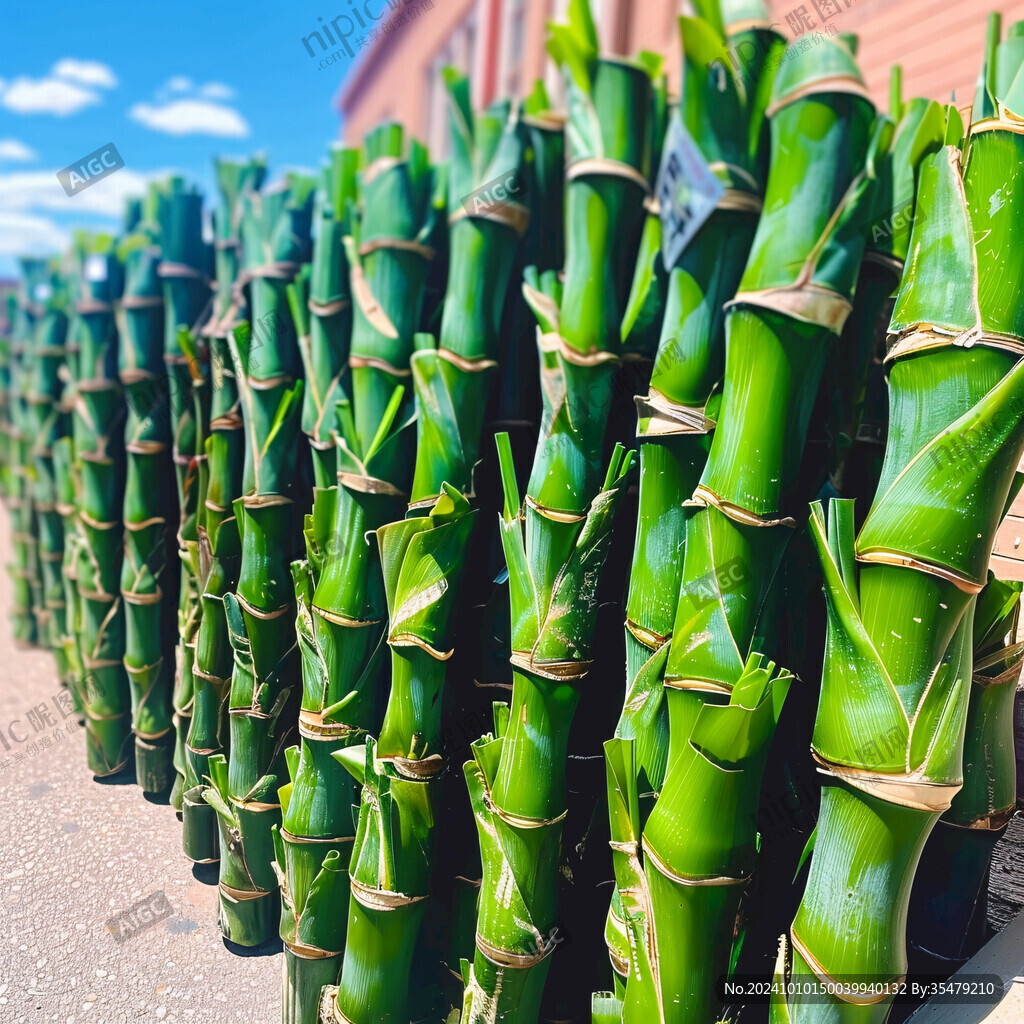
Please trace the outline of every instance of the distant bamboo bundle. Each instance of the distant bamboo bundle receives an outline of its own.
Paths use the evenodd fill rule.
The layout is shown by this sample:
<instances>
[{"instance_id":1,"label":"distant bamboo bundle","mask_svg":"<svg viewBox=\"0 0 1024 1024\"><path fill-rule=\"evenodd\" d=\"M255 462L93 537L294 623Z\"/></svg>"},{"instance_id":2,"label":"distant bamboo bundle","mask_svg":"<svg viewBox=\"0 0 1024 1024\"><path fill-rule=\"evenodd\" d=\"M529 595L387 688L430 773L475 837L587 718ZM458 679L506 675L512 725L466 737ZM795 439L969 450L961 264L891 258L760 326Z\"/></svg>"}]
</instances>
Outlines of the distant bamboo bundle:
<instances>
[{"instance_id":1,"label":"distant bamboo bundle","mask_svg":"<svg viewBox=\"0 0 1024 1024\"><path fill-rule=\"evenodd\" d=\"M235 286L241 270L241 195L248 190L259 190L266 167L259 157L244 163L218 159L216 167L221 203L214 216L217 292L210 320L204 326L201 334L209 346L210 403L208 433L204 440L205 461L200 464L202 504L198 527L200 613L192 666L193 709L185 746L185 772L182 797L183 849L189 859L206 864L218 860L220 853L216 813L203 797L203 788L210 783L209 758L226 752L229 736L227 709L233 661L223 597L237 587L241 548L234 502L243 492L244 437L237 381L228 338L248 315L245 292Z\"/></svg>"},{"instance_id":2,"label":"distant bamboo bundle","mask_svg":"<svg viewBox=\"0 0 1024 1024\"><path fill-rule=\"evenodd\" d=\"M350 809L360 800L349 770L349 752L378 730L385 696L387 604L385 581L370 533L404 516L412 480L415 433L409 364L424 310L427 281L436 252L426 241L435 235L435 173L425 148L394 124L384 124L367 135L356 195L354 154L336 151L330 190L334 222L320 235L322 247L343 234L348 277L335 294L351 294L352 327L348 347L347 397L335 403L333 480L327 474L327 452L314 451L323 473L306 530L306 558L292 566L298 611L297 626L303 666L303 695L299 720L300 748L288 752L292 785L281 788L284 822L276 837L278 870L285 877L282 933L285 943L284 1021L314 1021L322 987L337 982L342 967L359 961L346 952L354 942L357 956L374 958L382 947L356 934L363 913L355 906L350 870L357 829ZM356 1009L337 1010L338 996L331 986L326 991L324 1015L361 1019ZM361 977L341 984L359 994ZM329 380L323 375L315 383L324 394ZM322 248L317 257L330 260L330 251ZM357 775L365 756L359 745ZM366 983L375 980L370 966Z\"/></svg>"},{"instance_id":3,"label":"distant bamboo bundle","mask_svg":"<svg viewBox=\"0 0 1024 1024\"><path fill-rule=\"evenodd\" d=\"M125 664L125 612L120 590L123 555L123 504L125 473L124 438L125 417L123 392L118 374L118 335L114 308L123 287L123 266L117 257L115 240L109 236L80 236L76 249L78 264L76 279L77 346L75 375L73 443L77 470L75 566L74 575L78 598L78 644L81 660L88 766L99 777L122 771L131 758L131 700Z\"/></svg>"},{"instance_id":4,"label":"distant bamboo bundle","mask_svg":"<svg viewBox=\"0 0 1024 1024\"><path fill-rule=\"evenodd\" d=\"M120 586L126 615L126 645L124 661L132 693L136 780L144 792L156 794L170 791L175 775L172 759L175 742L172 701L177 633L176 608L177 578L174 536L176 497L174 492L170 417L164 349L164 294L158 271L162 257L159 245L159 190L151 189L147 219L120 243L119 251L125 263L125 288L119 304L119 371L127 409L125 448L127 468L124 504L125 554Z\"/></svg>"},{"instance_id":5,"label":"distant bamboo bundle","mask_svg":"<svg viewBox=\"0 0 1024 1024\"><path fill-rule=\"evenodd\" d=\"M65 630L66 604L62 571L64 552L64 523L58 508L58 488L54 464L54 445L70 431L70 416L62 403L63 387L62 374L66 373L68 315L67 308L69 299L64 281L56 269L49 269L46 277L35 286L39 314L29 355L26 398L29 406L31 446L32 501L37 545L39 603L35 609L39 642L53 650L57 663L58 676L63 685L69 682L69 666L62 640Z\"/></svg>"},{"instance_id":6,"label":"distant bamboo bundle","mask_svg":"<svg viewBox=\"0 0 1024 1024\"><path fill-rule=\"evenodd\" d=\"M199 565L198 522L203 504L199 466L206 458L204 442L208 421L207 371L196 339L210 298L208 252L202 238L202 195L178 178L171 178L164 188L160 207L162 260L158 268L164 291L164 358L171 411L172 453L176 476L178 513L177 540L181 562L178 613L178 638L173 699L175 735L174 764L176 774L171 796L172 804L181 811L185 779L186 747L194 699L194 653L202 608L198 591Z\"/></svg>"},{"instance_id":7,"label":"distant bamboo bundle","mask_svg":"<svg viewBox=\"0 0 1024 1024\"><path fill-rule=\"evenodd\" d=\"M30 400L32 353L36 325L45 312L37 291L48 286L48 268L45 260L21 259L21 284L13 319L9 355L9 483L7 503L12 515L12 561L9 566L13 587L12 627L15 643L27 645L42 641L35 610L41 608L42 598L38 564L38 542L33 497L34 468L32 462L34 426Z\"/></svg>"},{"instance_id":8,"label":"distant bamboo bundle","mask_svg":"<svg viewBox=\"0 0 1024 1024\"><path fill-rule=\"evenodd\" d=\"M227 940L251 947L275 937L279 915L278 881L274 869L273 829L282 820L278 792L285 775L285 750L295 734L299 692L299 668L296 644L294 593L289 565L298 543L297 493L299 436L303 391L295 326L288 309L287 286L309 254L314 181L306 176L291 175L281 184L260 193L249 191L242 198L243 284L250 281L252 323L274 326L263 338L243 324L230 339L245 435L242 493L233 503L241 544L237 590L222 595L233 658L229 703L229 752L208 757L210 783L203 796L218 814L220 830L220 925Z\"/></svg>"}]
</instances>

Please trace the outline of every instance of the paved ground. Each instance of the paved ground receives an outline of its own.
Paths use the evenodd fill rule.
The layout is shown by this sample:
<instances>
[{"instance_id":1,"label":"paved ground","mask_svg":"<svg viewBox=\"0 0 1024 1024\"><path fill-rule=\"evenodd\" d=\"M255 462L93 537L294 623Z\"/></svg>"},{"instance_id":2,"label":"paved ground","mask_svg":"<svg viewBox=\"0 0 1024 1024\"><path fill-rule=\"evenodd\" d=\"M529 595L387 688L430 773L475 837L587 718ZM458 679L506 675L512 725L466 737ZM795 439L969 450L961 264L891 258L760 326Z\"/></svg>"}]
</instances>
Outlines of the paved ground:
<instances>
[{"instance_id":1,"label":"paved ground","mask_svg":"<svg viewBox=\"0 0 1024 1024\"><path fill-rule=\"evenodd\" d=\"M52 658L47 652L14 650L9 630L10 590L8 574L0 571L0 727L12 750L0 749L0 1023L5 1024L135 1024L139 1022L214 1024L279 1024L281 955L274 949L239 956L224 945L216 919L216 865L196 869L181 855L180 826L170 806L148 802L130 779L108 785L95 782L85 766L84 734L72 718L62 719ZM113 916L148 897L155 908L163 904L162 892L172 911L168 918L118 942L105 925ZM0 509L0 563L8 560L9 520Z\"/></svg>"}]
</instances>

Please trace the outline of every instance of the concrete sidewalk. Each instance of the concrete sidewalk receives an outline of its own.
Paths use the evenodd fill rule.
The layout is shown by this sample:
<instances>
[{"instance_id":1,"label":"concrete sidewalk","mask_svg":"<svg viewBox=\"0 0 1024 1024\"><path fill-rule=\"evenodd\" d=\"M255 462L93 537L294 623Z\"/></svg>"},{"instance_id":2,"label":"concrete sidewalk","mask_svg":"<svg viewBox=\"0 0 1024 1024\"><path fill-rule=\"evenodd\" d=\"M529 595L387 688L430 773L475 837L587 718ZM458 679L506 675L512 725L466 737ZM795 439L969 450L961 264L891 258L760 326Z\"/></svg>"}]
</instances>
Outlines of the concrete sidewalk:
<instances>
[{"instance_id":1,"label":"concrete sidewalk","mask_svg":"<svg viewBox=\"0 0 1024 1024\"><path fill-rule=\"evenodd\" d=\"M224 945L217 922L216 864L193 868L181 853L181 828L170 805L147 802L130 776L98 784L86 767L83 731L69 714L49 652L15 650L8 620L11 602L9 576L0 572L0 832L0 1020L5 1024L135 1024L139 1022L214 1024L279 1024L282 957L274 948L239 956ZM109 920L145 898L164 906L157 893L164 893L172 915L119 940L106 926ZM6 511L0 510L0 563L8 562L10 525Z\"/></svg>"}]
</instances>

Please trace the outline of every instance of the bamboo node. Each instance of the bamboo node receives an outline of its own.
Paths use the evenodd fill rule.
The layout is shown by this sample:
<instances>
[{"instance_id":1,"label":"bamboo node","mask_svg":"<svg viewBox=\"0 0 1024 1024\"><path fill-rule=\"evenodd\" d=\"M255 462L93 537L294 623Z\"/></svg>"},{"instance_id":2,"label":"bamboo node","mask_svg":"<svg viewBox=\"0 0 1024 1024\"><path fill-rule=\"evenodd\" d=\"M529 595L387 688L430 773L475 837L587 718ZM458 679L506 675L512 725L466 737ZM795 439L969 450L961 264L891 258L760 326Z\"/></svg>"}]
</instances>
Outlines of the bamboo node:
<instances>
[{"instance_id":1,"label":"bamboo node","mask_svg":"<svg viewBox=\"0 0 1024 1024\"><path fill-rule=\"evenodd\" d=\"M370 887L350 875L351 894L361 905L370 910L388 912L423 901L428 898L426 895L412 896L403 893Z\"/></svg>"},{"instance_id":2,"label":"bamboo node","mask_svg":"<svg viewBox=\"0 0 1024 1024\"><path fill-rule=\"evenodd\" d=\"M623 178L639 186L643 191L646 197L651 191L649 180L645 176L630 164L607 157L590 157L577 160L570 164L566 170L566 181L570 182L582 177L602 176Z\"/></svg>"}]
</instances>

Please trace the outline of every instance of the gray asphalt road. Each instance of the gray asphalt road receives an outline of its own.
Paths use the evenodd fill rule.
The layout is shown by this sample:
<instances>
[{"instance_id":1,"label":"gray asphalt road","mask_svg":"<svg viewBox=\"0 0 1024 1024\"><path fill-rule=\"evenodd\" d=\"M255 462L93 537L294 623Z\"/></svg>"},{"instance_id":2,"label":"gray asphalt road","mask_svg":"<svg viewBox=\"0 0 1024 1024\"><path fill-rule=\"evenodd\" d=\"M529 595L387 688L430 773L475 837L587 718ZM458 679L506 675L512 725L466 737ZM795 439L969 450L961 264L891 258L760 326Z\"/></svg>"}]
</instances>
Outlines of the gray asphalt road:
<instances>
[{"instance_id":1,"label":"gray asphalt road","mask_svg":"<svg viewBox=\"0 0 1024 1024\"><path fill-rule=\"evenodd\" d=\"M135 1024L139 1022L214 1024L279 1024L281 953L262 949L262 955L238 956L224 945L216 919L216 865L194 869L181 853L180 826L170 806L148 802L133 783L96 783L86 768L83 730L65 713L51 654L42 650L15 650L8 622L11 600L9 575L0 571L0 827L0 1023L5 1024ZM108 922L143 899L166 918L134 932L123 917L108 929ZM0 564L9 560L9 518L0 509Z\"/></svg>"}]
</instances>

